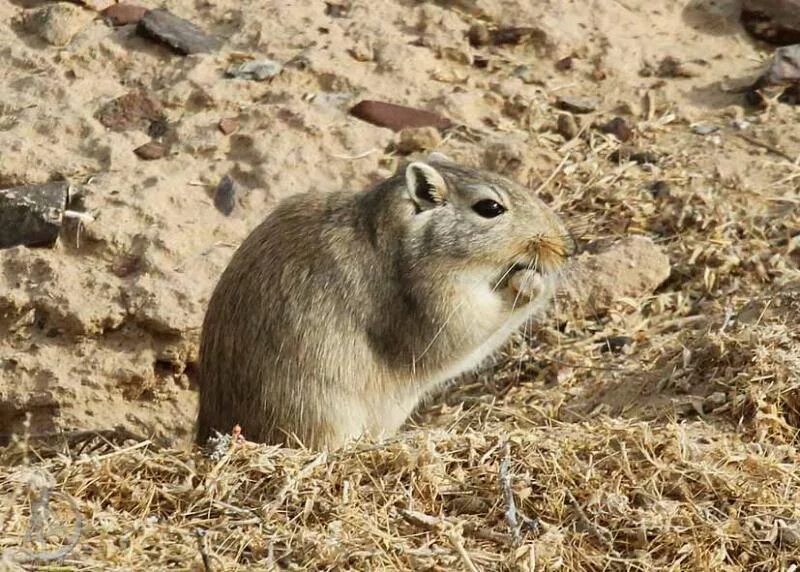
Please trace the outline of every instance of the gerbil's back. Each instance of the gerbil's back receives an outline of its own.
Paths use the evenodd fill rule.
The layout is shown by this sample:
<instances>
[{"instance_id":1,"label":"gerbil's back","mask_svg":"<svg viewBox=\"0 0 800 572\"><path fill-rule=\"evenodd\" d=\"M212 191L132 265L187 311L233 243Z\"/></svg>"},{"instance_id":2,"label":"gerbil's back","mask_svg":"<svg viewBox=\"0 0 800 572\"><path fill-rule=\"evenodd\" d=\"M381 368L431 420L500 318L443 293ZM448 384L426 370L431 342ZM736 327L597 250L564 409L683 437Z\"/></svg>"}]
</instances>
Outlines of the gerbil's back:
<instances>
[{"instance_id":1,"label":"gerbil's back","mask_svg":"<svg viewBox=\"0 0 800 572\"><path fill-rule=\"evenodd\" d=\"M326 354L330 345L340 343L342 353L359 349L346 347L362 329L371 304L366 269L375 269L376 257L366 240L356 238L363 231L352 206L356 196L348 193L330 193L324 195L306 194L293 197L283 202L242 243L223 274L211 298L203 327L200 354L200 387L201 397L198 440L203 442L214 428L222 433L238 423L247 429L249 438L274 441L277 437L270 433L281 416L310 414L311 404L298 402L297 395L316 395L319 391L304 391L303 384L314 383L318 390L336 381L324 377ZM298 411L275 411L286 403L297 403Z\"/></svg>"}]
</instances>

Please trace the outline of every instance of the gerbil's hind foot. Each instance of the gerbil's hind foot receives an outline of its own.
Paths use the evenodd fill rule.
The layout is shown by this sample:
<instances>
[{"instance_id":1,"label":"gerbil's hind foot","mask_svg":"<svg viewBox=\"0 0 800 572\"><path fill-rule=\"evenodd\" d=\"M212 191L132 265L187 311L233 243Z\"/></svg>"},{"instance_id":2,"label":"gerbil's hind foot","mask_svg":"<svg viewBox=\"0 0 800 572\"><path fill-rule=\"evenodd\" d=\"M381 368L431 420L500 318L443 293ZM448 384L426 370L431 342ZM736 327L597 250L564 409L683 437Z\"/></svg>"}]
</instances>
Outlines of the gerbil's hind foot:
<instances>
[{"instance_id":1,"label":"gerbil's hind foot","mask_svg":"<svg viewBox=\"0 0 800 572\"><path fill-rule=\"evenodd\" d=\"M520 300L522 302L528 302L536 299L542 296L545 291L545 287L544 280L539 272L532 270L522 270L515 273L509 280L509 285L512 290Z\"/></svg>"}]
</instances>

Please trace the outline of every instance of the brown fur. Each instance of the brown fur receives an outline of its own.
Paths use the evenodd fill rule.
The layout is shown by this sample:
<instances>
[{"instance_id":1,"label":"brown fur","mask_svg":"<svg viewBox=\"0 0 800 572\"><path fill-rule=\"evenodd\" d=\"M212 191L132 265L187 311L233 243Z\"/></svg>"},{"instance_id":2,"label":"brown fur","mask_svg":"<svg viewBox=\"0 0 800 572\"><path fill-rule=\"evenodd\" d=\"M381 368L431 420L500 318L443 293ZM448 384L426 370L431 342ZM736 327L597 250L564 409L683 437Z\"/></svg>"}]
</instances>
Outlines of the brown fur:
<instances>
[{"instance_id":1,"label":"brown fur","mask_svg":"<svg viewBox=\"0 0 800 572\"><path fill-rule=\"evenodd\" d=\"M394 432L428 391L490 353L511 333L504 331L545 304L545 297L523 298L503 285L492 293L491 289L513 265L532 266L540 253L547 258L548 271L558 266L572 247L561 221L529 191L494 175L436 160L426 163L436 171L416 170L438 184L431 203L410 191L403 171L365 192L310 193L292 197L279 204L239 247L213 293L203 325L200 355L200 403L197 438L202 444L214 431L226 432L238 422L246 438L254 441L294 444L294 438L309 447L336 447L365 432L377 435ZM484 219L472 212L472 203L486 196L501 196L509 211L494 219ZM487 191L490 184L500 191Z\"/></svg>"}]
</instances>

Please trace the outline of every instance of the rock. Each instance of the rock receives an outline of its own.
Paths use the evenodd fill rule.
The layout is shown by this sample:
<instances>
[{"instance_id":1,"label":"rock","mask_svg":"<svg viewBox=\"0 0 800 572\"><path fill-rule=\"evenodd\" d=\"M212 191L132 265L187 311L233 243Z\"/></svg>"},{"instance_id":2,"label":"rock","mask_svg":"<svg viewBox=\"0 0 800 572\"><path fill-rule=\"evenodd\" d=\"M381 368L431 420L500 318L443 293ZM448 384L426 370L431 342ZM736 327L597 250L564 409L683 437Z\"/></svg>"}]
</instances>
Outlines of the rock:
<instances>
[{"instance_id":1,"label":"rock","mask_svg":"<svg viewBox=\"0 0 800 572\"><path fill-rule=\"evenodd\" d=\"M235 188L233 179L228 175L224 175L215 190L213 201L216 208L225 215L227 216L232 213L235 206Z\"/></svg>"},{"instance_id":2,"label":"rock","mask_svg":"<svg viewBox=\"0 0 800 572\"><path fill-rule=\"evenodd\" d=\"M511 74L517 77L527 84L534 84L543 85L542 81L536 73L532 66L523 64L515 67Z\"/></svg>"},{"instance_id":3,"label":"rock","mask_svg":"<svg viewBox=\"0 0 800 572\"><path fill-rule=\"evenodd\" d=\"M609 159L620 164L625 163L629 161L633 161L641 165L650 164L657 164L661 158L655 152L639 149L632 146L624 145L610 154Z\"/></svg>"},{"instance_id":4,"label":"rock","mask_svg":"<svg viewBox=\"0 0 800 572\"><path fill-rule=\"evenodd\" d=\"M72 39L89 21L89 17L80 7L64 2L58 2L34 11L26 15L23 21L26 29L35 34L51 45L62 47L68 45Z\"/></svg>"},{"instance_id":5,"label":"rock","mask_svg":"<svg viewBox=\"0 0 800 572\"><path fill-rule=\"evenodd\" d=\"M697 74L686 68L682 62L676 58L671 56L665 56L659 63L655 71L655 76L662 78L690 78L695 76Z\"/></svg>"},{"instance_id":6,"label":"rock","mask_svg":"<svg viewBox=\"0 0 800 572\"><path fill-rule=\"evenodd\" d=\"M563 303L562 308L581 316L589 316L604 313L615 303L625 298L639 298L650 294L669 277L671 270L669 260L662 250L648 238L641 236L632 236L623 239L607 250L598 254L584 254L576 258L564 271L563 285L558 294L559 298Z\"/></svg>"},{"instance_id":7,"label":"rock","mask_svg":"<svg viewBox=\"0 0 800 572\"><path fill-rule=\"evenodd\" d=\"M208 34L192 23L173 14L168 9L154 9L148 11L139 22L137 30L141 35L155 39L166 44L178 53L187 55L210 52L214 51L220 47L220 40Z\"/></svg>"},{"instance_id":8,"label":"rock","mask_svg":"<svg viewBox=\"0 0 800 572\"><path fill-rule=\"evenodd\" d=\"M800 43L800 0L744 0L742 4L741 21L746 30L755 37L764 41L778 45L787 45Z\"/></svg>"},{"instance_id":9,"label":"rock","mask_svg":"<svg viewBox=\"0 0 800 572\"><path fill-rule=\"evenodd\" d=\"M114 26L120 26L134 24L138 23L144 16L149 9L138 5L123 3L119 4L114 4L105 9L101 13L102 17L109 23Z\"/></svg>"},{"instance_id":10,"label":"rock","mask_svg":"<svg viewBox=\"0 0 800 572\"><path fill-rule=\"evenodd\" d=\"M800 44L788 46L777 48L767 68L758 82L762 85L784 85L796 83L800 83Z\"/></svg>"},{"instance_id":11,"label":"rock","mask_svg":"<svg viewBox=\"0 0 800 572\"><path fill-rule=\"evenodd\" d=\"M717 126L706 123L695 123L690 126L693 133L700 135L708 135L716 132L721 129Z\"/></svg>"},{"instance_id":12,"label":"rock","mask_svg":"<svg viewBox=\"0 0 800 572\"><path fill-rule=\"evenodd\" d=\"M434 127L438 129L446 129L454 125L450 120L432 112L394 104L370 100L363 100L350 109L350 114L362 120L382 127L386 127L395 131L399 131L406 128L423 127Z\"/></svg>"},{"instance_id":13,"label":"rock","mask_svg":"<svg viewBox=\"0 0 800 572\"><path fill-rule=\"evenodd\" d=\"M572 56L568 56L556 61L555 65L555 69L559 71L567 71L573 68L574 62Z\"/></svg>"},{"instance_id":14,"label":"rock","mask_svg":"<svg viewBox=\"0 0 800 572\"><path fill-rule=\"evenodd\" d=\"M135 149L134 152L137 156L144 160L156 160L162 158L167 154L168 150L167 146L161 143L155 141L151 141Z\"/></svg>"},{"instance_id":15,"label":"rock","mask_svg":"<svg viewBox=\"0 0 800 572\"><path fill-rule=\"evenodd\" d=\"M556 107L563 110L573 113L582 114L589 113L596 110L600 104L599 100L593 97L582 97L563 95L565 96L559 96L556 101Z\"/></svg>"},{"instance_id":16,"label":"rock","mask_svg":"<svg viewBox=\"0 0 800 572\"><path fill-rule=\"evenodd\" d=\"M282 71L283 67L280 63L270 59L260 59L245 62L241 64L229 67L226 71L226 76L242 79L261 81L271 78L277 75Z\"/></svg>"},{"instance_id":17,"label":"rock","mask_svg":"<svg viewBox=\"0 0 800 572\"><path fill-rule=\"evenodd\" d=\"M574 139L578 134L580 130L577 122L574 116L568 113L564 113L559 115L557 122L557 131L568 141Z\"/></svg>"},{"instance_id":18,"label":"rock","mask_svg":"<svg viewBox=\"0 0 800 572\"><path fill-rule=\"evenodd\" d=\"M402 154L408 154L419 151L424 151L433 149L439 146L442 142L442 138L438 130L433 127L421 127L419 128L408 128L401 130L395 147L398 152Z\"/></svg>"},{"instance_id":19,"label":"rock","mask_svg":"<svg viewBox=\"0 0 800 572\"><path fill-rule=\"evenodd\" d=\"M228 135L232 134L238 130L240 126L239 120L235 118L224 118L219 121L218 126L219 129L223 134Z\"/></svg>"},{"instance_id":20,"label":"rock","mask_svg":"<svg viewBox=\"0 0 800 572\"><path fill-rule=\"evenodd\" d=\"M475 24L469 30L467 35L470 45L474 47L480 47L488 45L516 45L526 41L531 41L538 44L548 44L548 36L543 30L533 27L503 27L491 29L482 24Z\"/></svg>"},{"instance_id":21,"label":"rock","mask_svg":"<svg viewBox=\"0 0 800 572\"><path fill-rule=\"evenodd\" d=\"M117 131L123 131L133 129L148 130L152 123L166 120L161 102L152 95L141 90L130 92L107 103L97 112L96 117L107 128Z\"/></svg>"},{"instance_id":22,"label":"rock","mask_svg":"<svg viewBox=\"0 0 800 572\"><path fill-rule=\"evenodd\" d=\"M621 117L615 117L599 127L603 133L605 133L614 135L620 142L628 142L633 136L633 131L628 125L625 119Z\"/></svg>"},{"instance_id":23,"label":"rock","mask_svg":"<svg viewBox=\"0 0 800 572\"><path fill-rule=\"evenodd\" d=\"M615 353L621 352L625 346L631 345L635 340L629 336L609 336L598 341L598 344L601 344L600 351L604 353L608 352Z\"/></svg>"},{"instance_id":24,"label":"rock","mask_svg":"<svg viewBox=\"0 0 800 572\"><path fill-rule=\"evenodd\" d=\"M69 200L70 185L66 182L55 182L36 185L29 185L0 190L0 248L8 248L19 245L32 246L52 246L57 240L63 221L63 215Z\"/></svg>"},{"instance_id":25,"label":"rock","mask_svg":"<svg viewBox=\"0 0 800 572\"><path fill-rule=\"evenodd\" d=\"M665 181L661 180L657 180L650 183L646 186L646 190L656 199L663 199L668 198L671 194L670 184Z\"/></svg>"}]
</instances>

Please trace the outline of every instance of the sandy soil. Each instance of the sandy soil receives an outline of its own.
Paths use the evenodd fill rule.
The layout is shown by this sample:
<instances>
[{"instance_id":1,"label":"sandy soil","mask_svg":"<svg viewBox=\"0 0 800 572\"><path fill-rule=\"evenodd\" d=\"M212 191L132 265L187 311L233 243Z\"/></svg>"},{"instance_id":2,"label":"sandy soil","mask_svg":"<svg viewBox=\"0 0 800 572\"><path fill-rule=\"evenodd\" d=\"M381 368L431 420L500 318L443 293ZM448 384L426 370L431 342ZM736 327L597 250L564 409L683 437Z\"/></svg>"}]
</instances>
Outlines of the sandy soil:
<instances>
[{"instance_id":1,"label":"sandy soil","mask_svg":"<svg viewBox=\"0 0 800 572\"><path fill-rule=\"evenodd\" d=\"M601 204L605 188L634 177L605 161L592 175L575 166L588 155L585 139L567 142L555 132L557 95L591 96L600 100L596 112L580 119L585 127L619 115L638 128L636 144L661 148L670 159L648 173L635 165L636 177L665 178L707 189L707 200L714 201L740 189L787 191L774 186L782 159L728 132L703 136L692 132L688 124L702 120L730 130L731 120L748 118L758 139L796 158L800 148L796 127L798 109L780 105L758 116L743 108L743 94L725 91L755 76L770 51L749 39L738 24L736 2L649 2L634 0L581 3L482 0L455 2L396 1L325 3L168 1L165 6L226 40L219 53L184 57L135 34L133 26L111 28L87 8L75 7L70 18L75 34L66 46L53 46L24 23L26 15L47 3L0 0L0 141L0 188L64 177L84 188L86 208L96 221L64 237L54 250L17 248L0 252L0 427L17 431L29 411L35 430L107 428L121 423L141 433L181 440L191 432L195 406L191 374L204 307L213 285L236 246L282 197L307 190L359 189L390 172L398 159L387 151L397 135L348 116L347 109L360 99L377 99L431 109L475 130L470 137L450 136L438 148L459 160L501 170L532 186L548 178L567 152L572 154L544 194L558 206L568 207L578 186L596 185L597 203L582 212L563 212L581 224L609 206ZM105 103L139 88L162 101L168 123L169 155L156 161L141 161L132 150L151 139L141 125L120 132L106 128L96 116ZM500 25L535 26L543 32L534 42L518 46L472 48L465 33L478 20ZM225 67L251 55L288 63L282 73L266 83L224 77ZM213 189L225 173L237 184L237 205L231 216L223 216L212 204ZM657 234L657 228L623 216L588 237L599 240L631 233ZM665 56L681 61L679 77L657 77ZM674 236L666 241L671 258L692 256ZM234 116L241 123L234 135L221 134L217 122ZM679 297L683 287L679 275L667 289ZM559 70L554 63L572 55L572 69ZM602 144L616 146L608 135Z\"/></svg>"}]
</instances>

